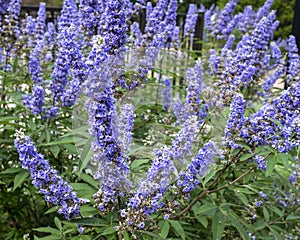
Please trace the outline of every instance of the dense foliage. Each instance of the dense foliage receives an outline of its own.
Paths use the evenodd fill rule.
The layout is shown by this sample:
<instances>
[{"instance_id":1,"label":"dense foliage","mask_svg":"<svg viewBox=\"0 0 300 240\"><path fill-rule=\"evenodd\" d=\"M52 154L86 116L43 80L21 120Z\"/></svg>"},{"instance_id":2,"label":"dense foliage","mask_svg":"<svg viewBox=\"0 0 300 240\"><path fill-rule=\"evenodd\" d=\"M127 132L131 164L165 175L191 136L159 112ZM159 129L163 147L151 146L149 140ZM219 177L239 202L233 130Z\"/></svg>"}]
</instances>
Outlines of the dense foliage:
<instances>
[{"instance_id":1,"label":"dense foliage","mask_svg":"<svg viewBox=\"0 0 300 240\"><path fill-rule=\"evenodd\" d=\"M37 17L27 16L20 20L20 0L13 0L4 4L0 28L0 78L1 82L0 153L0 239L255 239L297 239L300 234L299 222L300 110L299 56L294 36L274 42L274 32L279 26L275 11L271 11L273 0L267 0L257 9L247 5L241 12L235 10L239 5L237 0L231 0L221 10L214 6L207 9L190 4L184 21L177 21L178 0L160 0L154 5L141 0L134 3L127 0L93 1L83 0L77 5L74 0L65 0L61 14L55 23L47 22L45 4L41 2ZM205 11L205 25L201 51L193 51L193 44L200 40L194 38L199 10ZM146 21L144 25L140 15L146 12Z\"/></svg>"}]
</instances>

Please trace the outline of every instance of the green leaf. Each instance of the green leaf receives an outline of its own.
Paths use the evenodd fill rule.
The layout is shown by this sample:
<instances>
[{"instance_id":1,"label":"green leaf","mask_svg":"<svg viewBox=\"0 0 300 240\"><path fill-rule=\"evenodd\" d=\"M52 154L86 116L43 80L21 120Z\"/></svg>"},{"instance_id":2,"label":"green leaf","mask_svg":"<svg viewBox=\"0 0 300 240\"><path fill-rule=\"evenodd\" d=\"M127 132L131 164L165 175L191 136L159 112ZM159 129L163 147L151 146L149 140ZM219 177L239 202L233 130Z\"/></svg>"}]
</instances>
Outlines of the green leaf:
<instances>
[{"instance_id":1,"label":"green leaf","mask_svg":"<svg viewBox=\"0 0 300 240\"><path fill-rule=\"evenodd\" d=\"M274 154L270 155L267 159L266 175L267 176L268 176L272 173L277 162L277 155Z\"/></svg>"},{"instance_id":2,"label":"green leaf","mask_svg":"<svg viewBox=\"0 0 300 240\"><path fill-rule=\"evenodd\" d=\"M253 228L254 227L256 231L263 229L266 227L266 223L263 221L260 221L256 222L253 224Z\"/></svg>"},{"instance_id":3,"label":"green leaf","mask_svg":"<svg viewBox=\"0 0 300 240\"><path fill-rule=\"evenodd\" d=\"M15 174L19 172L24 171L22 168L7 168L9 169L4 170L6 171L0 172L0 175L9 174Z\"/></svg>"},{"instance_id":4,"label":"green leaf","mask_svg":"<svg viewBox=\"0 0 300 240\"><path fill-rule=\"evenodd\" d=\"M203 228L207 228L208 224L208 220L207 217L203 216L197 216L198 221L205 227Z\"/></svg>"},{"instance_id":5,"label":"green leaf","mask_svg":"<svg viewBox=\"0 0 300 240\"><path fill-rule=\"evenodd\" d=\"M235 192L237 196L242 202L245 206L248 206L248 202L249 203L247 198L243 193L239 192L240 193L236 192Z\"/></svg>"},{"instance_id":6,"label":"green leaf","mask_svg":"<svg viewBox=\"0 0 300 240\"><path fill-rule=\"evenodd\" d=\"M174 230L181 238L182 239L184 240L185 238L185 232L183 228L182 227L182 226L179 221L171 220L168 221L171 223L171 224Z\"/></svg>"},{"instance_id":7,"label":"green leaf","mask_svg":"<svg viewBox=\"0 0 300 240\"><path fill-rule=\"evenodd\" d=\"M44 213L45 215L48 214L55 212L57 212L58 208L59 207L56 206L52 207L49 209Z\"/></svg>"},{"instance_id":8,"label":"green leaf","mask_svg":"<svg viewBox=\"0 0 300 240\"><path fill-rule=\"evenodd\" d=\"M101 236L106 235L110 235L116 233L116 229L114 227L110 227L106 229L100 234Z\"/></svg>"},{"instance_id":9,"label":"green leaf","mask_svg":"<svg viewBox=\"0 0 300 240\"><path fill-rule=\"evenodd\" d=\"M47 236L39 238L35 238L35 239L40 240L61 240L62 239L61 236L55 235L51 235Z\"/></svg>"},{"instance_id":10,"label":"green leaf","mask_svg":"<svg viewBox=\"0 0 300 240\"><path fill-rule=\"evenodd\" d=\"M20 172L15 176L14 181L14 185L13 190L14 190L21 186L24 181L26 180L29 175L30 174L26 171L21 171L23 172Z\"/></svg>"},{"instance_id":11,"label":"green leaf","mask_svg":"<svg viewBox=\"0 0 300 240\"><path fill-rule=\"evenodd\" d=\"M283 239L280 235L274 228L270 227L269 228L274 237L274 239L278 240L282 240Z\"/></svg>"},{"instance_id":12,"label":"green leaf","mask_svg":"<svg viewBox=\"0 0 300 240\"><path fill-rule=\"evenodd\" d=\"M81 173L91 159L92 158L92 154L93 152L91 147L91 143L93 139L91 138L89 139L88 139L83 149L81 154L81 158L79 166L79 172Z\"/></svg>"},{"instance_id":13,"label":"green leaf","mask_svg":"<svg viewBox=\"0 0 300 240\"><path fill-rule=\"evenodd\" d=\"M130 240L130 238L128 232L124 232L124 240Z\"/></svg>"},{"instance_id":14,"label":"green leaf","mask_svg":"<svg viewBox=\"0 0 300 240\"><path fill-rule=\"evenodd\" d=\"M19 117L11 117L8 116L4 117L0 117L0 124L5 123L9 123L9 121L14 120L19 120Z\"/></svg>"},{"instance_id":15,"label":"green leaf","mask_svg":"<svg viewBox=\"0 0 300 240\"><path fill-rule=\"evenodd\" d=\"M209 202L206 203L198 209L197 213L195 214L198 215L203 214L209 211L216 209L217 207L213 204Z\"/></svg>"},{"instance_id":16,"label":"green leaf","mask_svg":"<svg viewBox=\"0 0 300 240\"><path fill-rule=\"evenodd\" d=\"M233 216L234 215L229 215L229 219L233 227L234 226L240 234L243 239L246 240L250 240L250 238L247 233L243 226L238 219Z\"/></svg>"},{"instance_id":17,"label":"green leaf","mask_svg":"<svg viewBox=\"0 0 300 240\"><path fill-rule=\"evenodd\" d=\"M208 174L207 173L204 179L203 184L205 185L216 175L217 171L213 169L211 170L210 170Z\"/></svg>"},{"instance_id":18,"label":"green leaf","mask_svg":"<svg viewBox=\"0 0 300 240\"><path fill-rule=\"evenodd\" d=\"M262 155L260 156L264 156L271 153L274 153L275 151L271 146L263 145L264 146L260 146L256 148L254 153L257 154Z\"/></svg>"},{"instance_id":19,"label":"green leaf","mask_svg":"<svg viewBox=\"0 0 300 240\"><path fill-rule=\"evenodd\" d=\"M96 208L86 205L82 206L81 205L80 211L83 216L89 216L98 214L99 210Z\"/></svg>"},{"instance_id":20,"label":"green leaf","mask_svg":"<svg viewBox=\"0 0 300 240\"><path fill-rule=\"evenodd\" d=\"M163 226L162 225L160 236L165 239L166 238L167 238L169 232L170 226L169 222L168 221L164 221Z\"/></svg>"},{"instance_id":21,"label":"green leaf","mask_svg":"<svg viewBox=\"0 0 300 240\"><path fill-rule=\"evenodd\" d=\"M57 228L61 231L62 231L62 225L60 220L56 217L54 218L54 222Z\"/></svg>"},{"instance_id":22,"label":"green leaf","mask_svg":"<svg viewBox=\"0 0 300 240\"><path fill-rule=\"evenodd\" d=\"M90 184L90 186L94 187L98 192L99 189L99 182L98 182L95 180L89 175L85 173L78 173L78 176L84 181Z\"/></svg>"},{"instance_id":23,"label":"green leaf","mask_svg":"<svg viewBox=\"0 0 300 240\"><path fill-rule=\"evenodd\" d=\"M95 217L91 218L86 218L72 219L71 222L76 223L81 225L90 226L108 226L106 222L103 220L99 218L94 218Z\"/></svg>"},{"instance_id":24,"label":"green leaf","mask_svg":"<svg viewBox=\"0 0 300 240\"><path fill-rule=\"evenodd\" d=\"M36 129L36 124L32 121L34 120L31 120L28 122L29 128L33 131L37 130Z\"/></svg>"},{"instance_id":25,"label":"green leaf","mask_svg":"<svg viewBox=\"0 0 300 240\"><path fill-rule=\"evenodd\" d=\"M221 211L217 211L214 216L213 219L212 224L213 240L220 240L222 237L224 231L225 223L225 217Z\"/></svg>"},{"instance_id":26,"label":"green leaf","mask_svg":"<svg viewBox=\"0 0 300 240\"><path fill-rule=\"evenodd\" d=\"M48 143L38 145L40 146L51 146L55 145L70 144L74 144L74 140L73 137L67 137L69 138L65 138L55 141Z\"/></svg>"},{"instance_id":27,"label":"green leaf","mask_svg":"<svg viewBox=\"0 0 300 240\"><path fill-rule=\"evenodd\" d=\"M241 162L249 159L253 157L254 155L254 153L247 153L249 154L245 154L240 157L240 160Z\"/></svg>"},{"instance_id":28,"label":"green leaf","mask_svg":"<svg viewBox=\"0 0 300 240\"><path fill-rule=\"evenodd\" d=\"M160 236L149 231L139 230L136 231L144 234L148 234L146 235L153 237L153 239L158 240L166 240L160 237Z\"/></svg>"},{"instance_id":29,"label":"green leaf","mask_svg":"<svg viewBox=\"0 0 300 240\"><path fill-rule=\"evenodd\" d=\"M61 146L69 151L70 154L78 154L78 152L74 144L62 144Z\"/></svg>"},{"instance_id":30,"label":"green leaf","mask_svg":"<svg viewBox=\"0 0 300 240\"><path fill-rule=\"evenodd\" d=\"M58 230L54 228L50 227L42 227L38 228L34 228L33 230L40 232L49 233L50 233L57 236L61 236L61 232Z\"/></svg>"},{"instance_id":31,"label":"green leaf","mask_svg":"<svg viewBox=\"0 0 300 240\"><path fill-rule=\"evenodd\" d=\"M269 222L270 218L270 217L269 213L265 207L263 209L263 213L265 221L268 222Z\"/></svg>"},{"instance_id":32,"label":"green leaf","mask_svg":"<svg viewBox=\"0 0 300 240\"><path fill-rule=\"evenodd\" d=\"M47 143L49 143L51 139L51 135L49 129L46 129L45 131L46 135L46 139Z\"/></svg>"},{"instance_id":33,"label":"green leaf","mask_svg":"<svg viewBox=\"0 0 300 240\"><path fill-rule=\"evenodd\" d=\"M53 146L52 147L51 145L50 150L55 158L57 158L60 151L60 147L56 145Z\"/></svg>"}]
</instances>

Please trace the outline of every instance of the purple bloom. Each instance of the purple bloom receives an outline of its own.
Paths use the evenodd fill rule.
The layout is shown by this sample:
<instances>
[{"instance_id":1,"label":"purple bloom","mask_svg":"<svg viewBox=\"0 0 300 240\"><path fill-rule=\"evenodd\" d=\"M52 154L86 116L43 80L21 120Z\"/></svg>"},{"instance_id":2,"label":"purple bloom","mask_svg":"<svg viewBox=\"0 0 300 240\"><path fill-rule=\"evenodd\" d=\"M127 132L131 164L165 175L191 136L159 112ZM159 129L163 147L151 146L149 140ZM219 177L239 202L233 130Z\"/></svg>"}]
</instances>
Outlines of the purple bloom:
<instances>
[{"instance_id":1,"label":"purple bloom","mask_svg":"<svg viewBox=\"0 0 300 240\"><path fill-rule=\"evenodd\" d=\"M36 38L39 39L43 38L44 32L45 34L46 26L46 4L42 2L41 2L39 6L39 9L37 14L36 23L36 28L37 34Z\"/></svg>"},{"instance_id":2,"label":"purple bloom","mask_svg":"<svg viewBox=\"0 0 300 240\"><path fill-rule=\"evenodd\" d=\"M266 0L264 4L259 8L256 14L256 18L255 22L259 22L263 17L267 16L270 12L271 7L273 3L273 0Z\"/></svg>"},{"instance_id":3,"label":"purple bloom","mask_svg":"<svg viewBox=\"0 0 300 240\"><path fill-rule=\"evenodd\" d=\"M22 102L26 107L30 109L33 114L41 114L44 110L44 100L45 92L43 87L39 85L35 85L33 89L33 93L31 97L29 94L23 96L23 98Z\"/></svg>"},{"instance_id":4,"label":"purple bloom","mask_svg":"<svg viewBox=\"0 0 300 240\"><path fill-rule=\"evenodd\" d=\"M265 172L266 168L266 161L264 157L259 155L255 155L254 159L257 163L257 168L260 169L264 170Z\"/></svg>"},{"instance_id":5,"label":"purple bloom","mask_svg":"<svg viewBox=\"0 0 300 240\"><path fill-rule=\"evenodd\" d=\"M189 4L189 7L185 22L184 29L184 35L185 37L190 36L192 38L194 34L195 30L195 28L198 16L198 12L197 5L195 4Z\"/></svg>"},{"instance_id":6,"label":"purple bloom","mask_svg":"<svg viewBox=\"0 0 300 240\"><path fill-rule=\"evenodd\" d=\"M192 161L188 166L186 171L180 173L178 178L177 181L177 187L182 190L184 194L190 193L199 183L198 177L203 177L208 170L211 165L214 161L215 157L219 155L220 156L222 155L221 151L217 148L216 143L209 141L203 147L198 153L192 160Z\"/></svg>"},{"instance_id":7,"label":"purple bloom","mask_svg":"<svg viewBox=\"0 0 300 240\"><path fill-rule=\"evenodd\" d=\"M251 115L245 119L245 122L241 130L241 137L252 141L253 144L264 145L270 145L275 148L280 152L286 153L287 152L300 144L299 137L299 126L300 92L300 83L293 85L286 90L282 92L282 94L271 102L266 104L256 113Z\"/></svg>"},{"instance_id":8,"label":"purple bloom","mask_svg":"<svg viewBox=\"0 0 300 240\"><path fill-rule=\"evenodd\" d=\"M229 145L230 147L234 148L238 148L240 145L234 142L236 138L239 134L240 130L244 124L245 120L244 114L246 102L241 94L236 94L234 97L232 102L230 106L230 112L225 129L225 143Z\"/></svg>"},{"instance_id":9,"label":"purple bloom","mask_svg":"<svg viewBox=\"0 0 300 240\"><path fill-rule=\"evenodd\" d=\"M129 146L132 140L132 136L133 134L132 132L134 124L134 106L130 104L124 104L122 107L120 116L118 118L117 127L119 136L118 136L120 144L124 152L128 152L129 150Z\"/></svg>"},{"instance_id":10,"label":"purple bloom","mask_svg":"<svg viewBox=\"0 0 300 240\"><path fill-rule=\"evenodd\" d=\"M85 200L76 197L76 194L68 183L64 181L50 165L48 161L44 159L43 155L39 154L33 144L30 140L30 138L19 132L15 140L15 145L18 151L20 160L24 169L29 170L32 180L33 185L38 188L40 193L42 193L45 197L45 199L48 203L58 205L58 214L63 214L66 219L69 219L73 217L78 217L79 213L79 207Z\"/></svg>"},{"instance_id":11,"label":"purple bloom","mask_svg":"<svg viewBox=\"0 0 300 240\"><path fill-rule=\"evenodd\" d=\"M10 0L0 0L0 15L4 15L6 12L9 6L9 4Z\"/></svg>"},{"instance_id":12,"label":"purple bloom","mask_svg":"<svg viewBox=\"0 0 300 240\"><path fill-rule=\"evenodd\" d=\"M216 25L213 31L214 34L217 35L221 33L222 33L223 29L225 29L230 21L232 20L233 16L233 11L235 10L238 0L230 0L220 12L220 13L217 20Z\"/></svg>"},{"instance_id":13,"label":"purple bloom","mask_svg":"<svg viewBox=\"0 0 300 240\"><path fill-rule=\"evenodd\" d=\"M167 7L168 1L166 0L159 0L155 7L153 8L154 9L150 8L150 4L148 2L147 9L147 14L145 31L147 36L152 39L153 39L154 36L159 33L162 32L163 29L161 29L161 23L164 17ZM149 12L149 16L148 18L148 14Z\"/></svg>"},{"instance_id":14,"label":"purple bloom","mask_svg":"<svg viewBox=\"0 0 300 240\"><path fill-rule=\"evenodd\" d=\"M298 50L295 37L291 35L288 39L288 45L286 50L288 51L288 62L287 75L288 83L297 76L299 72L300 62L298 51Z\"/></svg>"},{"instance_id":15,"label":"purple bloom","mask_svg":"<svg viewBox=\"0 0 300 240\"><path fill-rule=\"evenodd\" d=\"M162 101L163 107L162 105L163 110L168 110L170 108L172 99L171 84L171 82L169 78L168 78L164 80L164 87L162 93L163 97Z\"/></svg>"}]
</instances>

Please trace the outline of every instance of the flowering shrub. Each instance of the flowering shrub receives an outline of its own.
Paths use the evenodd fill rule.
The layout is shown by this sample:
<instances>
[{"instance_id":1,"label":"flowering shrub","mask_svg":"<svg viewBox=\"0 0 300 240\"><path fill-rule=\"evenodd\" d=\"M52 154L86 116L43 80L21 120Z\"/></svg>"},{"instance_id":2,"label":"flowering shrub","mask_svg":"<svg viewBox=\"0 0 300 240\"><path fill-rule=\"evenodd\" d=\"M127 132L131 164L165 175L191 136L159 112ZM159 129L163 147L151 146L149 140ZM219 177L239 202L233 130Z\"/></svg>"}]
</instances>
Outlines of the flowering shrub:
<instances>
[{"instance_id":1,"label":"flowering shrub","mask_svg":"<svg viewBox=\"0 0 300 240\"><path fill-rule=\"evenodd\" d=\"M65 0L61 13L55 23L46 22L46 5L42 2L36 18L30 16L20 19L20 1L14 0L2 8L6 13L0 26L1 110L1 156L0 161L1 205L3 211L6 239L168 239L298 239L300 229L298 224L299 214L300 95L299 69L300 61L294 37L290 36L284 43L273 40L273 34L278 25L275 11L270 11L272 0L267 0L256 13L247 5L243 13L233 14L238 1L231 0L220 10L213 6L205 11L204 47L200 57L183 48L193 42L199 11L196 4L190 5L184 26L176 26L177 0L159 0L156 5L142 1L131 2L126 0L94 1L82 1L77 5L74 0ZM142 27L136 19L146 11L146 25ZM19 203L29 208L16 213Z\"/></svg>"}]
</instances>

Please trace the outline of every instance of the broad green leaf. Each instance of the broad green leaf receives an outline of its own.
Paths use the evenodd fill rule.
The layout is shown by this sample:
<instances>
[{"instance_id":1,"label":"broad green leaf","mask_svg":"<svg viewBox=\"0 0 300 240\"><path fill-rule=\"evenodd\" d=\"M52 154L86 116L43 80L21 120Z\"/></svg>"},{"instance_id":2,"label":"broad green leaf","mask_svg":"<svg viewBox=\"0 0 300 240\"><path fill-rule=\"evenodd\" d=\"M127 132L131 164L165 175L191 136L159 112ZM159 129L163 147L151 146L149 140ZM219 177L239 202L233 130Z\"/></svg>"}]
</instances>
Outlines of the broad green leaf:
<instances>
[{"instance_id":1,"label":"broad green leaf","mask_svg":"<svg viewBox=\"0 0 300 240\"><path fill-rule=\"evenodd\" d=\"M87 140L83 149L81 153L81 158L79 166L79 172L81 173L91 159L92 157L93 152L91 146L91 142L94 140L91 138Z\"/></svg>"},{"instance_id":2,"label":"broad green leaf","mask_svg":"<svg viewBox=\"0 0 300 240\"><path fill-rule=\"evenodd\" d=\"M29 175L30 174L26 171L21 171L23 172L20 172L15 176L14 181L14 185L13 190L14 190L21 186L24 181L26 180Z\"/></svg>"},{"instance_id":3,"label":"broad green leaf","mask_svg":"<svg viewBox=\"0 0 300 240\"><path fill-rule=\"evenodd\" d=\"M52 147L51 145L50 150L55 158L57 158L60 151L60 147L56 145L53 146Z\"/></svg>"},{"instance_id":4,"label":"broad green leaf","mask_svg":"<svg viewBox=\"0 0 300 240\"><path fill-rule=\"evenodd\" d=\"M258 229L259 230L264 229L266 227L266 223L263 221L257 221L259 222L255 222L253 225L253 226L257 232Z\"/></svg>"},{"instance_id":5,"label":"broad green leaf","mask_svg":"<svg viewBox=\"0 0 300 240\"><path fill-rule=\"evenodd\" d=\"M213 169L211 170L210 171L208 174L207 173L204 179L203 184L205 185L216 175L217 171Z\"/></svg>"},{"instance_id":6,"label":"broad green leaf","mask_svg":"<svg viewBox=\"0 0 300 240\"><path fill-rule=\"evenodd\" d=\"M170 225L168 221L164 221L163 225L161 229L160 236L165 239L166 238L167 238L169 232L170 226Z\"/></svg>"},{"instance_id":7,"label":"broad green leaf","mask_svg":"<svg viewBox=\"0 0 300 240\"><path fill-rule=\"evenodd\" d=\"M94 217L90 218L84 218L72 219L71 222L76 223L81 225L90 226L108 226L106 222L103 220L99 218L95 218Z\"/></svg>"},{"instance_id":8,"label":"broad green leaf","mask_svg":"<svg viewBox=\"0 0 300 240\"><path fill-rule=\"evenodd\" d=\"M85 173L79 173L78 175L81 179L87 183L88 183L98 191L99 189L99 182L94 179L89 175Z\"/></svg>"},{"instance_id":9,"label":"broad green leaf","mask_svg":"<svg viewBox=\"0 0 300 240\"><path fill-rule=\"evenodd\" d=\"M8 116L4 117L0 117L0 124L5 123L9 123L9 121L14 120L20 120L19 117L11 117Z\"/></svg>"},{"instance_id":10,"label":"broad green leaf","mask_svg":"<svg viewBox=\"0 0 300 240\"><path fill-rule=\"evenodd\" d=\"M58 208L59 207L55 206L53 207L52 207L44 213L45 215L48 214L55 212L57 212Z\"/></svg>"},{"instance_id":11,"label":"broad green leaf","mask_svg":"<svg viewBox=\"0 0 300 240\"><path fill-rule=\"evenodd\" d=\"M35 238L35 239L40 240L61 240L62 239L61 236L55 235L51 235L47 236L39 238Z\"/></svg>"},{"instance_id":12,"label":"broad green leaf","mask_svg":"<svg viewBox=\"0 0 300 240\"><path fill-rule=\"evenodd\" d=\"M243 226L238 219L233 216L234 215L229 215L229 219L232 225L233 226L235 227L241 236L244 240L250 240L250 238Z\"/></svg>"},{"instance_id":13,"label":"broad green leaf","mask_svg":"<svg viewBox=\"0 0 300 240\"><path fill-rule=\"evenodd\" d=\"M264 206L263 211L263 213L265 221L268 222L269 222L270 218L270 215L266 208Z\"/></svg>"},{"instance_id":14,"label":"broad green leaf","mask_svg":"<svg viewBox=\"0 0 300 240\"><path fill-rule=\"evenodd\" d=\"M74 144L69 144L65 143L67 144L62 144L61 146L69 151L70 154L78 154L78 152Z\"/></svg>"},{"instance_id":15,"label":"broad green leaf","mask_svg":"<svg viewBox=\"0 0 300 240\"><path fill-rule=\"evenodd\" d=\"M196 216L197 215L203 214L205 213L212 210L216 209L217 207L213 204L209 202L206 203L198 209Z\"/></svg>"},{"instance_id":16,"label":"broad green leaf","mask_svg":"<svg viewBox=\"0 0 300 240\"><path fill-rule=\"evenodd\" d=\"M70 144L74 144L74 140L73 137L67 137L69 138L64 138L59 140L48 143L42 144L39 145L41 146L50 146L55 145Z\"/></svg>"},{"instance_id":17,"label":"broad green leaf","mask_svg":"<svg viewBox=\"0 0 300 240\"><path fill-rule=\"evenodd\" d=\"M277 162L277 155L273 154L271 155L266 159L267 163L266 172L266 176L268 176L272 173Z\"/></svg>"},{"instance_id":18,"label":"broad green leaf","mask_svg":"<svg viewBox=\"0 0 300 240\"><path fill-rule=\"evenodd\" d=\"M168 221L171 223L171 224L174 230L181 238L182 239L184 240L185 238L185 232L183 228L182 227L182 226L179 221L171 220Z\"/></svg>"},{"instance_id":19,"label":"broad green leaf","mask_svg":"<svg viewBox=\"0 0 300 240\"><path fill-rule=\"evenodd\" d=\"M249 203L247 198L243 193L239 192L235 192L237 196L242 202L245 206L248 206L248 202Z\"/></svg>"},{"instance_id":20,"label":"broad green leaf","mask_svg":"<svg viewBox=\"0 0 300 240\"><path fill-rule=\"evenodd\" d=\"M268 154L273 153L275 152L275 148L274 150L271 146L263 145L264 146L260 146L256 148L254 153L257 154L262 155L260 156L264 156Z\"/></svg>"},{"instance_id":21,"label":"broad green leaf","mask_svg":"<svg viewBox=\"0 0 300 240\"><path fill-rule=\"evenodd\" d=\"M225 217L223 213L221 211L217 211L214 216L213 219L212 224L213 240L220 240L222 237L224 231L225 223Z\"/></svg>"},{"instance_id":22,"label":"broad green leaf","mask_svg":"<svg viewBox=\"0 0 300 240\"><path fill-rule=\"evenodd\" d=\"M274 206L269 206L269 210L270 209L279 216L281 216L283 213L280 209Z\"/></svg>"},{"instance_id":23,"label":"broad green leaf","mask_svg":"<svg viewBox=\"0 0 300 240\"><path fill-rule=\"evenodd\" d=\"M15 174L19 172L24 171L22 168L7 168L9 169L4 170L6 171L0 172L0 175L9 174Z\"/></svg>"},{"instance_id":24,"label":"broad green leaf","mask_svg":"<svg viewBox=\"0 0 300 240\"><path fill-rule=\"evenodd\" d=\"M57 228L61 231L62 231L62 225L60 220L56 217L54 218L54 222Z\"/></svg>"},{"instance_id":25,"label":"broad green leaf","mask_svg":"<svg viewBox=\"0 0 300 240\"><path fill-rule=\"evenodd\" d=\"M244 161L249 159L253 157L254 155L254 153L247 153L249 154L244 154L240 157L240 161Z\"/></svg>"},{"instance_id":26,"label":"broad green leaf","mask_svg":"<svg viewBox=\"0 0 300 240\"><path fill-rule=\"evenodd\" d=\"M128 232L124 232L124 240L130 240L130 238Z\"/></svg>"},{"instance_id":27,"label":"broad green leaf","mask_svg":"<svg viewBox=\"0 0 300 240\"><path fill-rule=\"evenodd\" d=\"M49 233L50 233L57 236L61 236L61 232L58 230L54 228L50 227L42 227L38 228L34 228L33 230L40 232Z\"/></svg>"},{"instance_id":28,"label":"broad green leaf","mask_svg":"<svg viewBox=\"0 0 300 240\"><path fill-rule=\"evenodd\" d=\"M274 228L270 227L269 228L274 237L274 239L278 240L282 240L283 239L280 235Z\"/></svg>"},{"instance_id":29,"label":"broad green leaf","mask_svg":"<svg viewBox=\"0 0 300 240\"><path fill-rule=\"evenodd\" d=\"M83 205L85 206L81 206L80 211L83 216L87 216L96 215L99 211L98 209L87 205Z\"/></svg>"},{"instance_id":30,"label":"broad green leaf","mask_svg":"<svg viewBox=\"0 0 300 240\"><path fill-rule=\"evenodd\" d=\"M114 227L110 227L106 229L100 234L101 236L106 235L110 235L116 233L116 229Z\"/></svg>"},{"instance_id":31,"label":"broad green leaf","mask_svg":"<svg viewBox=\"0 0 300 240\"><path fill-rule=\"evenodd\" d=\"M197 216L198 221L205 227L203 228L207 228L208 224L208 220L207 217L203 216Z\"/></svg>"},{"instance_id":32,"label":"broad green leaf","mask_svg":"<svg viewBox=\"0 0 300 240\"><path fill-rule=\"evenodd\" d=\"M147 235L153 237L152 239L159 240L166 240L162 238L158 235L153 233L153 232L141 230L138 230L136 231ZM144 237L143 239L145 239Z\"/></svg>"}]
</instances>

